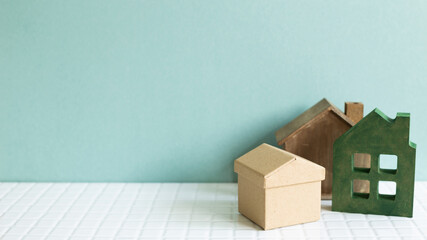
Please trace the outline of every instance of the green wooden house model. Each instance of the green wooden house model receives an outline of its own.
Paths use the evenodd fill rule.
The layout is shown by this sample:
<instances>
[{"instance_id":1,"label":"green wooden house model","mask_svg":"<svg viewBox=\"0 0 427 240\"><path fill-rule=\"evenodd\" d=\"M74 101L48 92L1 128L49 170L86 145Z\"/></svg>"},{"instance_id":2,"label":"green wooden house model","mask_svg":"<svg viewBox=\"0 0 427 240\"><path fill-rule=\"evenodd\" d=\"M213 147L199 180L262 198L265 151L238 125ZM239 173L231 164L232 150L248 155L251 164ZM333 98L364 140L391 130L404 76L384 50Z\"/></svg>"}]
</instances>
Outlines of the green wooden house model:
<instances>
[{"instance_id":1,"label":"green wooden house model","mask_svg":"<svg viewBox=\"0 0 427 240\"><path fill-rule=\"evenodd\" d=\"M410 113L398 113L395 119L391 119L379 110L375 109L349 130L335 141L333 151L333 172L332 211L412 217L413 211L413 206L416 144L409 141L409 129Z\"/></svg>"}]
</instances>

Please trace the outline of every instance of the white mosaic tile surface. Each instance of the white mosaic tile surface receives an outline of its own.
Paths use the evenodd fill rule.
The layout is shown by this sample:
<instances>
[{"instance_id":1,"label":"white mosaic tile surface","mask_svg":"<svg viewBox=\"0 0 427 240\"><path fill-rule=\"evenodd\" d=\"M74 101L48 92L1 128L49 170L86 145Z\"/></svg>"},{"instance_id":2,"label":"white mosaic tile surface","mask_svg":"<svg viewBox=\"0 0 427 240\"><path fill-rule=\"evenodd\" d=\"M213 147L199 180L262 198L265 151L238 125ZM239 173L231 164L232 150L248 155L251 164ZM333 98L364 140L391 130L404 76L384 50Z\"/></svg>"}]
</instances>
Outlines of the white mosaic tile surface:
<instances>
[{"instance_id":1,"label":"white mosaic tile surface","mask_svg":"<svg viewBox=\"0 0 427 240\"><path fill-rule=\"evenodd\" d=\"M229 239L233 238L244 239L272 239L276 238L297 239L427 239L427 182L417 182L415 196L414 218L391 217L383 216L330 212L331 201L323 201L321 221L267 231L262 230L237 212L237 184L168 184L72 183L0 183L0 239Z\"/></svg>"}]
</instances>

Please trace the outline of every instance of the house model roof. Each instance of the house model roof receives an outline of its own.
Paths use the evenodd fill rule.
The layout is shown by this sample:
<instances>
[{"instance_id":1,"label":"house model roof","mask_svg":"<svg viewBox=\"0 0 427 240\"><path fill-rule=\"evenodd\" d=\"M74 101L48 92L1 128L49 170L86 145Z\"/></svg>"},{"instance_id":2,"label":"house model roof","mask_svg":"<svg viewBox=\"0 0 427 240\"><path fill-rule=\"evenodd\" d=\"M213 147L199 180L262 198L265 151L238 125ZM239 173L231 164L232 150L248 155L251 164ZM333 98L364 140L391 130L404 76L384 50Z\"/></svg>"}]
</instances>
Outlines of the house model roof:
<instances>
[{"instance_id":1,"label":"house model roof","mask_svg":"<svg viewBox=\"0 0 427 240\"><path fill-rule=\"evenodd\" d=\"M318 181L325 179L325 169L321 166L303 158L283 150L264 143L236 160L235 163L235 172L241 176L246 178L258 186L265 188L270 188L297 184Z\"/></svg>"},{"instance_id":2,"label":"house model roof","mask_svg":"<svg viewBox=\"0 0 427 240\"><path fill-rule=\"evenodd\" d=\"M296 133L303 127L308 124L313 120L318 117L322 116L323 112L330 111L334 113L346 122L352 127L355 123L340 110L326 99L324 98L316 104L293 120L284 126L276 132L276 139L279 145L282 145L288 138L292 136Z\"/></svg>"},{"instance_id":3,"label":"house model roof","mask_svg":"<svg viewBox=\"0 0 427 240\"><path fill-rule=\"evenodd\" d=\"M372 111L352 128L336 140L341 140L349 137L353 137L357 134L361 141L369 141L373 136L369 134L366 134L366 130L360 130L366 128L366 124L370 122L376 122L375 126L375 130L384 132L383 136L390 134L397 134L399 137L399 139L403 139L409 143L412 148L416 148L416 144L410 141L409 140L409 127L410 113L405 113L399 112L396 114L396 118L392 119L380 110L376 108Z\"/></svg>"}]
</instances>

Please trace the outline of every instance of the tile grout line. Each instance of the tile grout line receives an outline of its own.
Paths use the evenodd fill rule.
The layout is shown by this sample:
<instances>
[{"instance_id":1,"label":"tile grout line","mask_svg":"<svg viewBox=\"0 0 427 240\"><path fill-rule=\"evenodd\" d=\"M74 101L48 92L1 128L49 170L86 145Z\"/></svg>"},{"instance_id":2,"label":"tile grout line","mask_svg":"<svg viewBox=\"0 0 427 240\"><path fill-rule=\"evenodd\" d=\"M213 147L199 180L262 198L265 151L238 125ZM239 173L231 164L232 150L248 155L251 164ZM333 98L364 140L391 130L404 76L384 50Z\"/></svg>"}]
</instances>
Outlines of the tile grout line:
<instances>
[{"instance_id":1,"label":"tile grout line","mask_svg":"<svg viewBox=\"0 0 427 240\"><path fill-rule=\"evenodd\" d=\"M83 221L83 220L87 215L91 209L92 209L96 202L104 192L108 185L109 184L105 184L105 185L98 194L93 200L90 204L88 208L85 212L81 218L78 222L76 226L73 230L70 236L71 238L75 233L76 231L79 227ZM86 187L85 191L87 189Z\"/></svg>"},{"instance_id":2,"label":"tile grout line","mask_svg":"<svg viewBox=\"0 0 427 240\"><path fill-rule=\"evenodd\" d=\"M249 227L247 232L237 235L237 220L235 188L231 193L228 185L219 183L207 184L196 183L192 186L181 183L170 185L165 183L141 184L132 187L129 183L121 184L103 184L92 188L90 183L79 185L58 183L51 183L41 186L36 183L24 184L12 184L8 187L3 185L5 190L3 196L4 218L0 239L20 239L28 237L33 238L93 238L98 237L135 239L146 238L154 239L171 238L187 239L191 237L209 239L216 238L229 239L238 237L243 238L301 238L320 237L324 238L343 237L344 230L349 231L348 239L367 238L383 238L392 237L396 239L426 239L425 231L421 231L427 221L427 213L425 200L427 196L427 181L419 185L414 201L416 215L412 218L403 218L388 216L361 214L364 216L358 216L351 214L340 214L322 210L321 225L316 225L306 228L304 224L296 228L289 228L289 235L280 229L277 233L260 231L255 227ZM324 229L326 233L318 236L317 231L310 232L306 229ZM193 218L200 223L191 228ZM330 230L340 230L330 235ZM120 231L129 227L129 231ZM353 224L349 221L361 222ZM80 233L79 229L85 230ZM196 230L193 235L192 229ZM152 216L153 221L149 221Z\"/></svg>"},{"instance_id":3,"label":"tile grout line","mask_svg":"<svg viewBox=\"0 0 427 240\"><path fill-rule=\"evenodd\" d=\"M153 198L149 208L149 210L146 217L145 218L139 234L138 233L138 238L141 238L141 234L142 236L143 232L145 229L144 230L144 225L146 225L146 221L148 217L149 217L152 212L153 207L155 200L156 200L161 188L163 183L159 183L158 185L160 185L156 188L156 192L153 194ZM152 182L150 185L153 184Z\"/></svg>"},{"instance_id":4,"label":"tile grout line","mask_svg":"<svg viewBox=\"0 0 427 240\"><path fill-rule=\"evenodd\" d=\"M3 235L6 235L18 221L22 219L22 215L23 217L25 214L25 212L23 212L9 228ZM30 190L34 184L32 184L20 197L18 197L16 201L13 202L15 203L22 199ZM36 201L38 201L44 193L50 189L53 185L51 183L42 194L38 197ZM20 185L21 184L17 183L13 186L16 187ZM21 237L20 239L21 239L25 236L25 232ZM9 209L14 205L12 203L9 208L6 208ZM30 227L27 232L29 232L30 231L32 227ZM6 210L5 214L8 211ZM35 224L34 222L33 226ZM2 237L1 235L0 237Z\"/></svg>"},{"instance_id":5,"label":"tile grout line","mask_svg":"<svg viewBox=\"0 0 427 240\"><path fill-rule=\"evenodd\" d=\"M213 221L215 214L214 212L212 215L212 218L210 222L209 233L209 237L211 238L215 236L212 236L212 230L214 221ZM218 184L215 184L213 185L215 190L214 195L214 201L216 204L217 200L218 188ZM233 233L234 235L234 232Z\"/></svg>"},{"instance_id":6,"label":"tile grout line","mask_svg":"<svg viewBox=\"0 0 427 240\"><path fill-rule=\"evenodd\" d=\"M18 183L12 183L14 184L10 187L8 189L4 194L0 196L0 199L3 199L3 197L10 193L14 188L14 187L18 185ZM4 211L4 212L0 214L0 217L2 217L14 204L15 203L21 198L18 198L17 200L10 204L8 206ZM0 183L3 185L6 183Z\"/></svg>"},{"instance_id":7,"label":"tile grout line","mask_svg":"<svg viewBox=\"0 0 427 240\"><path fill-rule=\"evenodd\" d=\"M7 195L7 193L8 195L10 191L11 192L13 188L19 184L17 183L12 183L13 185L8 188L8 192L7 190L3 195L0 195L0 199ZM1 185L3 185L6 183L1 183Z\"/></svg>"},{"instance_id":8,"label":"tile grout line","mask_svg":"<svg viewBox=\"0 0 427 240\"><path fill-rule=\"evenodd\" d=\"M170 207L168 214L168 219L166 223L166 227L165 225L166 230L163 231L162 237L164 238L167 236L165 236L168 230L167 226L170 221L170 220L172 213L174 207L173 207L175 204L176 198L179 192L181 187L181 182L180 184L179 182L178 187L176 191L173 196L172 205Z\"/></svg>"},{"instance_id":9,"label":"tile grout line","mask_svg":"<svg viewBox=\"0 0 427 240\"><path fill-rule=\"evenodd\" d=\"M46 235L46 237L49 237L58 225L59 223L64 217L67 213L68 210L73 207L73 205L81 195L87 187L88 185L87 183L85 186L75 198L72 202L68 208L56 223L52 228ZM71 186L71 184L68 184L67 188L56 198L55 203L59 198L64 195ZM49 209L51 209L54 205L53 203ZM47 209L46 214L50 211L48 210Z\"/></svg>"},{"instance_id":10,"label":"tile grout line","mask_svg":"<svg viewBox=\"0 0 427 240\"><path fill-rule=\"evenodd\" d=\"M141 185L138 189L137 193L133 200L132 199L132 203L130 205L129 209L126 213L127 217L128 216L132 209L135 205L137 200L137 198L140 192L141 192L142 187ZM117 238L118 234L119 234L120 230L124 224L126 220L126 217L121 223L119 227L119 229L116 233L115 235L114 233L114 238ZM127 183L123 189L125 189L126 185L127 187L128 185Z\"/></svg>"},{"instance_id":11,"label":"tile grout line","mask_svg":"<svg viewBox=\"0 0 427 240\"><path fill-rule=\"evenodd\" d=\"M117 200L122 192L124 191L124 187L122 187L120 191L117 193L116 194L113 200L112 201L111 205L106 212L106 213L108 217L108 212L109 214L111 210L117 201ZM99 226L95 232L92 237L96 237L97 233L98 234L100 228ZM106 187L107 190L108 186L114 185L110 183L108 183ZM102 225L102 224L105 220L105 218L101 221L100 225ZM119 231L119 230L120 229L116 230Z\"/></svg>"},{"instance_id":12,"label":"tile grout line","mask_svg":"<svg viewBox=\"0 0 427 240\"><path fill-rule=\"evenodd\" d=\"M199 192L200 192L200 185L198 182L196 188L195 192L195 196L193 202L193 204L197 204ZM193 207L190 214L190 217L188 228L190 228L194 214L194 207ZM209 238L210 236L210 231L208 234ZM187 232L187 237L188 235L188 230Z\"/></svg>"}]
</instances>

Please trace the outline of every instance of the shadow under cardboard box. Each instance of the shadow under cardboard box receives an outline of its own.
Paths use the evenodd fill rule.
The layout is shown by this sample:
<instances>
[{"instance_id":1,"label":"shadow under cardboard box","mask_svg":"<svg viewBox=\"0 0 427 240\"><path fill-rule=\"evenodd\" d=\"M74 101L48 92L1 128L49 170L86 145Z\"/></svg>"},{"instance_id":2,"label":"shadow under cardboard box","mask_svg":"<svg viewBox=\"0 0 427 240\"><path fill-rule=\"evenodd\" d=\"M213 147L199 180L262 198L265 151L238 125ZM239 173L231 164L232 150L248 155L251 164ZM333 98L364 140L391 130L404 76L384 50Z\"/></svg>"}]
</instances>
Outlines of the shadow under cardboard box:
<instances>
[{"instance_id":1,"label":"shadow under cardboard box","mask_svg":"<svg viewBox=\"0 0 427 240\"><path fill-rule=\"evenodd\" d=\"M184 224L187 219L190 229L205 229L217 230L232 229L251 230L264 231L262 228L238 212L237 193L237 185L233 184L227 184L227 186L217 187L212 186L216 184L205 184L199 188L197 196L203 196L195 199L189 196L189 199L175 199L171 205L169 201L155 203L153 207L170 207L169 220L178 221L182 221ZM322 200L320 208L321 206L322 211L331 211L331 200ZM282 228L286 229L287 227Z\"/></svg>"}]
</instances>

